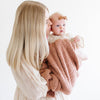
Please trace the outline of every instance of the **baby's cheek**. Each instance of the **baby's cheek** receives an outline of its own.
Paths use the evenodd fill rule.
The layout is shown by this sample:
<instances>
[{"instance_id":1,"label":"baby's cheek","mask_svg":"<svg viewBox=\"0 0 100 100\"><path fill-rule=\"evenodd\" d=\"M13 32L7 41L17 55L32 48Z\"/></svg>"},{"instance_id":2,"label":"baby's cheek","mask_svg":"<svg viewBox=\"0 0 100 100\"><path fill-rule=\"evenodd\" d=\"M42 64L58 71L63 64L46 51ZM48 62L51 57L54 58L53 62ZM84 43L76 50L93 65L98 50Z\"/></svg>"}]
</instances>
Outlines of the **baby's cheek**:
<instances>
[{"instance_id":1,"label":"baby's cheek","mask_svg":"<svg viewBox=\"0 0 100 100\"><path fill-rule=\"evenodd\" d=\"M64 33L66 33L66 30L64 30Z\"/></svg>"},{"instance_id":2,"label":"baby's cheek","mask_svg":"<svg viewBox=\"0 0 100 100\"><path fill-rule=\"evenodd\" d=\"M56 28L55 31L56 34L59 34L59 29Z\"/></svg>"},{"instance_id":3,"label":"baby's cheek","mask_svg":"<svg viewBox=\"0 0 100 100\"><path fill-rule=\"evenodd\" d=\"M64 28L63 30L65 34L66 30L66 29Z\"/></svg>"},{"instance_id":4,"label":"baby's cheek","mask_svg":"<svg viewBox=\"0 0 100 100\"><path fill-rule=\"evenodd\" d=\"M52 27L52 31L55 32L57 31L57 28L56 27Z\"/></svg>"}]
</instances>

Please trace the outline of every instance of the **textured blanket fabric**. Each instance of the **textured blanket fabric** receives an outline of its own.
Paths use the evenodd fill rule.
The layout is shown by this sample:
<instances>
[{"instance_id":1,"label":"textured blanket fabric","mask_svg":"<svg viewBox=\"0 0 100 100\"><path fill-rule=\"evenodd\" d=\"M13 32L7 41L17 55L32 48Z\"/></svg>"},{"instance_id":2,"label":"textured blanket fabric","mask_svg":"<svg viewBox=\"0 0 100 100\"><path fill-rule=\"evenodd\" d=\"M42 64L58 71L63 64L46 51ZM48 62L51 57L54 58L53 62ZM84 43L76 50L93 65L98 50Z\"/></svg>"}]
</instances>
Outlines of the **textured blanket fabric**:
<instances>
[{"instance_id":1,"label":"textured blanket fabric","mask_svg":"<svg viewBox=\"0 0 100 100\"><path fill-rule=\"evenodd\" d=\"M51 96L54 97L55 95L55 91L61 91L65 94L67 94L67 95L71 93L73 87L78 76L78 71L80 64L80 60L76 54L75 52L75 48L73 48L73 46L70 40L68 39L58 39L54 42L49 44L50 52L48 57L44 61L40 70L41 77L42 76L47 82L48 89L49 89L47 93L47 96Z\"/></svg>"}]
</instances>

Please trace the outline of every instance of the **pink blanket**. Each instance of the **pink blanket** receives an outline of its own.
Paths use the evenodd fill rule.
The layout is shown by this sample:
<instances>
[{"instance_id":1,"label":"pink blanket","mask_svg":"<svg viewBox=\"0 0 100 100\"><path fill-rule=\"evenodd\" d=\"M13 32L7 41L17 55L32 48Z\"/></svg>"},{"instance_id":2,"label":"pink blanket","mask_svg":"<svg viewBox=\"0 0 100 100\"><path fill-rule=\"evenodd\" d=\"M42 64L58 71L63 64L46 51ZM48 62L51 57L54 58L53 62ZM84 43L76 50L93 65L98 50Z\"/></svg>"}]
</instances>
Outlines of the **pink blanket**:
<instances>
[{"instance_id":1,"label":"pink blanket","mask_svg":"<svg viewBox=\"0 0 100 100\"><path fill-rule=\"evenodd\" d=\"M66 94L67 94L67 95L71 93L73 87L78 76L78 71L80 64L80 60L76 54L75 51L75 49L70 41L71 40L65 39L59 39L54 42L50 44L49 43L50 52L48 57L44 61L40 70L40 73L43 78L47 81L47 85L49 90L48 91L47 96L51 96L54 97L55 95L55 91L61 91Z\"/></svg>"}]
</instances>

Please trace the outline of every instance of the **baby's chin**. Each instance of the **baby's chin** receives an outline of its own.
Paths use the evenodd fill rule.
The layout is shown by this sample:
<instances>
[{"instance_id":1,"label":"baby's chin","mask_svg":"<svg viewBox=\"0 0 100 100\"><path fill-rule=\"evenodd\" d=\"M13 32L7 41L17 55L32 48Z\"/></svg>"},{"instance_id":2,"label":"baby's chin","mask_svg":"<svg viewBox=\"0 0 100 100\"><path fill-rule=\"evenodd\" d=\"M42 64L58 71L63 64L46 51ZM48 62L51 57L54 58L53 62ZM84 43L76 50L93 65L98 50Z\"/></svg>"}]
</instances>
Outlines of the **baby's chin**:
<instances>
[{"instance_id":1,"label":"baby's chin","mask_svg":"<svg viewBox=\"0 0 100 100\"><path fill-rule=\"evenodd\" d=\"M62 32L57 35L60 36L64 34L63 32Z\"/></svg>"},{"instance_id":2,"label":"baby's chin","mask_svg":"<svg viewBox=\"0 0 100 100\"><path fill-rule=\"evenodd\" d=\"M58 34L59 33L55 33L52 35L60 36L64 34L65 33L61 32Z\"/></svg>"}]
</instances>

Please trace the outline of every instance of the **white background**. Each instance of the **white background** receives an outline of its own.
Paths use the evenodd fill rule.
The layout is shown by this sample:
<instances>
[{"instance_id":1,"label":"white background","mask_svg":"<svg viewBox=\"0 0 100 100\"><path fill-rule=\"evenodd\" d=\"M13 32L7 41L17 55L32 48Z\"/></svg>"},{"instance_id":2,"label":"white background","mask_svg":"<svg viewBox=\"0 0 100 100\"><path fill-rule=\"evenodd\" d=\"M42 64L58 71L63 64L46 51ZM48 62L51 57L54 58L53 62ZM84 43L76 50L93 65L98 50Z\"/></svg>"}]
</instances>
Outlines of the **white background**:
<instances>
[{"instance_id":1,"label":"white background","mask_svg":"<svg viewBox=\"0 0 100 100\"><path fill-rule=\"evenodd\" d=\"M80 70L80 75L72 92L71 97L72 100L100 100L100 51L100 44L99 46L100 40L100 9L100 5L99 0L98 1L96 0L36 0L45 4L49 9L51 14L57 11L60 12L68 17L67 27L67 32L74 34L78 34L82 35L85 39L86 53L87 51L88 57L88 61L86 61L83 65ZM6 52L9 42L12 32L13 25L15 16L15 13L18 6L23 0L2 0L0 3L0 100L13 100L14 93L16 85L15 81L11 72L10 68L7 64L6 59Z\"/></svg>"}]
</instances>

